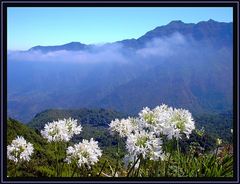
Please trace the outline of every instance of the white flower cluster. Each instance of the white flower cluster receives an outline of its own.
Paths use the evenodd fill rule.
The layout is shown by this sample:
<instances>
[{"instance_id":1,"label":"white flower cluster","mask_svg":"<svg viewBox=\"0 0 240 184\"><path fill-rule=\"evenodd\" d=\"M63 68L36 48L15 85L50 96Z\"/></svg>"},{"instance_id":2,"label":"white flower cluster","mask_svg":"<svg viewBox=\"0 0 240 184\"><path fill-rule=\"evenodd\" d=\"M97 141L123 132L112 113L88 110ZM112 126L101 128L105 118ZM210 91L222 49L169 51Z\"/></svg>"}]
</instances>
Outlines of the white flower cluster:
<instances>
[{"instance_id":1,"label":"white flower cluster","mask_svg":"<svg viewBox=\"0 0 240 184\"><path fill-rule=\"evenodd\" d=\"M89 167L97 162L98 162L98 157L101 157L102 153L102 152L98 146L98 142L93 140L93 138L91 138L90 141L83 139L82 143L76 144L73 147L71 146L67 148L67 156L66 161L68 164L73 163L77 163L77 166L80 167L85 164Z\"/></svg>"},{"instance_id":2,"label":"white flower cluster","mask_svg":"<svg viewBox=\"0 0 240 184\"><path fill-rule=\"evenodd\" d=\"M195 128L195 124L192 117L191 113L187 110L183 109L173 109L171 108L169 109L170 113L170 119L169 123L172 127L172 129L175 129L175 133L177 130L177 136L175 135L176 138L182 138L180 137L182 134L185 134L188 139L189 137L189 136ZM174 137L174 133L173 132L173 136L171 136ZM168 136L170 139L171 137ZM180 136L179 135L180 133Z\"/></svg>"},{"instance_id":3,"label":"white flower cluster","mask_svg":"<svg viewBox=\"0 0 240 184\"><path fill-rule=\"evenodd\" d=\"M142 155L144 159L147 158L148 158L151 160L158 160L158 159L163 157L162 146L161 148L162 143L161 139L156 137L152 132L147 132L143 130L139 132L135 132L134 134L130 134L128 138L126 143L126 147L130 155L135 155L133 156Z\"/></svg>"},{"instance_id":4,"label":"white flower cluster","mask_svg":"<svg viewBox=\"0 0 240 184\"><path fill-rule=\"evenodd\" d=\"M162 134L167 136L168 139L176 138L177 139L181 138L182 134L185 134L188 139L193 129L195 129L195 125L191 114L188 110L182 109L173 109L172 107L168 107L168 106L164 104L160 106L158 106L152 110L148 108L144 108L139 114L140 118L139 120L141 128L146 128L158 135Z\"/></svg>"},{"instance_id":5,"label":"white flower cluster","mask_svg":"<svg viewBox=\"0 0 240 184\"><path fill-rule=\"evenodd\" d=\"M80 133L82 129L81 125L79 125L77 124L77 120L69 118L70 119L66 119L55 121L45 124L44 130L41 131L42 136L48 140L48 142L53 142L62 141L67 142L72 138L74 134L80 134Z\"/></svg>"},{"instance_id":6,"label":"white flower cluster","mask_svg":"<svg viewBox=\"0 0 240 184\"><path fill-rule=\"evenodd\" d=\"M130 118L126 119L121 119L123 120L116 119L109 124L109 128L110 132L114 135L114 133L118 133L120 137L126 137L130 135L135 129L136 127L137 129L137 123L134 118Z\"/></svg>"},{"instance_id":7,"label":"white flower cluster","mask_svg":"<svg viewBox=\"0 0 240 184\"><path fill-rule=\"evenodd\" d=\"M162 150L162 136L165 136L169 139L179 139L184 134L188 138L195 126L191 113L187 110L183 109L174 109L164 104L160 106L158 106L151 110L147 107L142 110L137 118L131 118L119 120L117 119L111 122L109 130L113 133L118 133L122 137L127 137L126 146L129 154L126 160L133 160L141 154L144 158L148 158L152 160L164 159L165 156Z\"/></svg>"},{"instance_id":8,"label":"white flower cluster","mask_svg":"<svg viewBox=\"0 0 240 184\"><path fill-rule=\"evenodd\" d=\"M21 136L17 136L17 138L16 139L12 141L11 145L8 145L7 148L7 155L8 159L14 161L16 163L20 162L21 161L29 161L34 149L32 144L28 142Z\"/></svg>"}]
</instances>

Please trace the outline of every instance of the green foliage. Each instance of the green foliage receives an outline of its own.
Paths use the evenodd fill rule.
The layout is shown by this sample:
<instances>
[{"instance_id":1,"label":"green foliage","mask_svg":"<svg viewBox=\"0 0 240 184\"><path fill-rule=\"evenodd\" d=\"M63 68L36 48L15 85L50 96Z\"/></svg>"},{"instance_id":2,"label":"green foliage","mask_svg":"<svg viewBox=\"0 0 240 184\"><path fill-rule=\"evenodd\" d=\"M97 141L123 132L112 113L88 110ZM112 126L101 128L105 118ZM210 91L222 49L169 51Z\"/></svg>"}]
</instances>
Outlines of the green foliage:
<instances>
[{"instance_id":1,"label":"green foliage","mask_svg":"<svg viewBox=\"0 0 240 184\"><path fill-rule=\"evenodd\" d=\"M229 112L221 113L214 114L212 113L196 115L194 117L197 127L198 128L204 127L206 131L206 134L210 135L215 139L219 137L226 143L232 143L232 134L230 130L233 128L233 115L232 111L227 111Z\"/></svg>"},{"instance_id":2,"label":"green foliage","mask_svg":"<svg viewBox=\"0 0 240 184\"><path fill-rule=\"evenodd\" d=\"M62 119L71 117L78 120L83 126L83 130L79 136L74 137L74 142L76 142L84 137L88 139L94 136L101 146L108 146L112 144L116 145L116 143L109 134L108 128L108 124L113 120L117 118L119 119L128 117L127 115L122 113L107 109L91 109L81 108L83 109L70 110L50 109L37 114L29 124L27 125L39 131L43 129L45 124L54 120ZM230 131L232 127L233 115L231 111L227 112L218 114L211 113L199 114L194 114L194 119L196 123L196 127L199 129L204 126L206 132L203 138L200 138L195 132L191 135L190 140L187 141L187 145L186 143L181 144L182 148L187 148L188 143L197 140L202 145L204 141L206 144L206 149L208 150L214 147L215 139L219 137L223 139L224 143L232 143L232 135ZM183 141L186 142L187 138Z\"/></svg>"},{"instance_id":3,"label":"green foliage","mask_svg":"<svg viewBox=\"0 0 240 184\"><path fill-rule=\"evenodd\" d=\"M205 154L197 155L191 152L185 153L179 152L175 151L170 153L165 159L166 160L161 160L157 161L147 160L140 162L140 166L132 170L129 176L132 177L172 177L233 177L233 154L226 152L222 155L210 154Z\"/></svg>"},{"instance_id":4,"label":"green foliage","mask_svg":"<svg viewBox=\"0 0 240 184\"><path fill-rule=\"evenodd\" d=\"M179 142L180 152L178 153L175 141L168 142L163 149L170 154L165 160L155 162L151 160L141 160L140 168L126 168L123 162L123 158L126 153L125 146L125 140L115 136L110 135L108 128L109 123L116 118L123 118L127 116L110 110L97 109L93 110L82 109L80 110L49 110L39 114L29 123L29 127L13 119L9 118L7 124L7 144L10 144L13 139L18 135L24 137L27 141L32 143L34 147L34 153L29 162L25 162L16 166L13 162L8 160L8 176L46 177L53 177L57 176L70 177L88 176L97 177L107 177L116 175L124 177L128 176L153 177L233 177L233 155L227 150L220 155L215 153L216 144L215 143L216 137L223 138L224 142L223 146L227 147L232 140L230 132L232 118L232 114L221 114L220 116L211 114L198 116L195 120L198 128L205 127L205 131L202 135L195 131L191 134L189 139L183 137ZM91 171L85 168L77 170L74 174L74 165L69 165L64 162L66 147L82 140L93 138L99 142L99 146L103 150L103 154L98 163L93 166ZM40 130L43 129L44 124L51 121L69 117L74 118L81 122L83 129L80 135L75 136L69 144L64 146L59 146L57 153L54 151L54 144L44 140L40 134ZM57 157L59 161L59 174L56 173L56 161ZM229 134L225 132L229 130ZM224 127L226 129L224 134Z\"/></svg>"},{"instance_id":5,"label":"green foliage","mask_svg":"<svg viewBox=\"0 0 240 184\"><path fill-rule=\"evenodd\" d=\"M117 118L122 118L127 117L127 115L122 113L117 112L109 109L89 109L83 108L81 109L69 110L53 109L47 110L37 114L28 124L31 127L39 130L43 129L45 124L54 120L62 119L71 117L78 120L82 125L88 124L93 126L96 127L107 127L109 123L113 120Z\"/></svg>"},{"instance_id":6,"label":"green foliage","mask_svg":"<svg viewBox=\"0 0 240 184\"><path fill-rule=\"evenodd\" d=\"M184 137L182 138L179 143L181 148L182 152L187 153L185 152L190 151L191 144L196 143L206 151L210 151L211 150L215 147L216 147L215 143L215 139L210 134L204 133L203 136L199 136L196 132L197 131L193 131L188 140L186 137Z\"/></svg>"},{"instance_id":7,"label":"green foliage","mask_svg":"<svg viewBox=\"0 0 240 184\"><path fill-rule=\"evenodd\" d=\"M7 122L7 145L11 144L12 140L16 138L18 134L18 136L22 136L29 142L33 143L34 149L34 153L30 162L24 162L24 164L19 165L19 169L23 173L19 174L17 172L17 175L21 175L28 176L29 174L35 176L38 172L37 167L40 165L44 165L48 162L48 158L47 155L49 152L47 148L47 142L36 132L32 129L24 125L17 121L10 118L9 118ZM15 169L16 169L14 164L12 161L8 161L8 175L10 176L15 175Z\"/></svg>"},{"instance_id":8,"label":"green foliage","mask_svg":"<svg viewBox=\"0 0 240 184\"><path fill-rule=\"evenodd\" d=\"M113 136L111 136L108 130L108 123L109 125L113 119L119 118L119 119L127 117L127 115L115 111L104 109L88 109L82 108L84 109L72 110L47 110L42 112L36 115L35 118L27 125L37 130L35 131L41 131L44 127L45 123L60 119L67 118L71 117L79 121L83 128L80 134L73 137L72 142L77 143L83 139L87 139L94 138L94 140L98 141L100 147L106 148L106 154L112 155L111 154L112 149L116 148L118 140ZM121 150L124 149L124 142L120 140L120 146ZM111 151L107 151L107 150L111 150Z\"/></svg>"},{"instance_id":9,"label":"green foliage","mask_svg":"<svg viewBox=\"0 0 240 184\"><path fill-rule=\"evenodd\" d=\"M10 144L12 140L16 138L17 135L21 135L25 137L24 138L30 142L34 142L37 143L37 146L45 144L45 140L44 142L42 138L37 132L33 130L35 129L31 129L25 125L13 119L9 118L7 122L7 144Z\"/></svg>"},{"instance_id":10,"label":"green foliage","mask_svg":"<svg viewBox=\"0 0 240 184\"><path fill-rule=\"evenodd\" d=\"M38 130L35 131L27 126L13 119L9 118L7 122L7 145L11 144L12 140L16 138L16 136L23 136L27 141L32 143L34 147L34 153L31 157L31 159L29 162L25 162L16 166L12 161L8 160L8 176L18 176L41 177L55 177L56 175L55 167L56 163L56 154L53 148L55 146L53 143L49 143L44 139L43 139ZM72 142L64 146L66 147L71 145L75 142L79 142L83 139L89 139L93 137L94 139L99 141L101 149L103 147L103 154L100 160L93 168L91 175L97 177L105 161L107 161L107 163L103 169L102 173L110 173L112 168L112 164L116 164L115 154L117 151L117 138L112 136L108 133L107 129L100 128L100 129L91 125L87 125L83 127L83 131L79 137L75 137ZM60 167L63 176L69 176L73 172L74 168L71 164L69 167L66 163L64 165L65 151L61 146L58 150L58 158L61 163L59 167ZM120 155L124 155L124 145L122 140L120 140ZM104 139L109 141L104 143Z\"/></svg>"}]
</instances>

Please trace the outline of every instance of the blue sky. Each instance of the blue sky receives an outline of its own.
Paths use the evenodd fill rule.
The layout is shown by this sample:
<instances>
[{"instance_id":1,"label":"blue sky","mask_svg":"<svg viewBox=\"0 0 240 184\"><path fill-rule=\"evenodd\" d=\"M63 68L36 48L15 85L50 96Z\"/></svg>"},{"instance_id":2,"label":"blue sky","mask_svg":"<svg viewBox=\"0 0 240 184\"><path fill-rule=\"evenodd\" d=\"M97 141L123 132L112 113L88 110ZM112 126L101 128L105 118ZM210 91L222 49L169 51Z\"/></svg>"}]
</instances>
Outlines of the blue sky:
<instances>
[{"instance_id":1,"label":"blue sky","mask_svg":"<svg viewBox=\"0 0 240 184\"><path fill-rule=\"evenodd\" d=\"M119 41L124 39L137 38L158 26L165 25L174 20L181 20L186 23L196 23L200 21L206 21L210 19L222 22L232 22L232 8L207 8L174 8L158 7L140 8L136 7L130 8L90 8L86 7L76 8L30 8L17 7L19 8L10 7L7 11L8 15L7 23L8 39L7 37L8 46L8 50L25 50L37 45L59 45L75 41L87 44Z\"/></svg>"}]
</instances>

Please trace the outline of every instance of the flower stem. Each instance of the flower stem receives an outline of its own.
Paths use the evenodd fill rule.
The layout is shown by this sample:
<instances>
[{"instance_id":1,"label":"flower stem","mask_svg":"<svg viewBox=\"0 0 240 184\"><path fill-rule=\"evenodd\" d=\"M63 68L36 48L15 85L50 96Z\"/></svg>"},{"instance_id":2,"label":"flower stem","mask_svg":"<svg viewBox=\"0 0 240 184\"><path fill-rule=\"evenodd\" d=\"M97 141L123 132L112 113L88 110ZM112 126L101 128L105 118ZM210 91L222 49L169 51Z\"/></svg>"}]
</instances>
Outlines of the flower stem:
<instances>
[{"instance_id":1,"label":"flower stem","mask_svg":"<svg viewBox=\"0 0 240 184\"><path fill-rule=\"evenodd\" d=\"M165 160L163 160L164 168L164 174L165 176L166 168L165 170L166 166Z\"/></svg>"},{"instance_id":2,"label":"flower stem","mask_svg":"<svg viewBox=\"0 0 240 184\"><path fill-rule=\"evenodd\" d=\"M119 160L117 158L117 162L115 170L113 177L115 177L116 174L119 166Z\"/></svg>"},{"instance_id":3,"label":"flower stem","mask_svg":"<svg viewBox=\"0 0 240 184\"><path fill-rule=\"evenodd\" d=\"M155 161L154 165L155 165L154 169L155 171L154 176L157 177L159 172L159 169L160 161Z\"/></svg>"},{"instance_id":4,"label":"flower stem","mask_svg":"<svg viewBox=\"0 0 240 184\"><path fill-rule=\"evenodd\" d=\"M170 160L172 155L172 151L171 151L169 156L168 159L167 164L165 168L165 177L168 176L168 169Z\"/></svg>"},{"instance_id":5,"label":"flower stem","mask_svg":"<svg viewBox=\"0 0 240 184\"><path fill-rule=\"evenodd\" d=\"M77 164L74 168L73 172L71 176L72 177L73 177L76 171L77 167Z\"/></svg>"},{"instance_id":6,"label":"flower stem","mask_svg":"<svg viewBox=\"0 0 240 184\"><path fill-rule=\"evenodd\" d=\"M15 177L17 177L17 167L18 163L16 163L15 168Z\"/></svg>"},{"instance_id":7,"label":"flower stem","mask_svg":"<svg viewBox=\"0 0 240 184\"><path fill-rule=\"evenodd\" d=\"M115 170L113 177L115 177L116 174L118 170L119 166L119 138L118 136L117 149L117 162Z\"/></svg>"},{"instance_id":8,"label":"flower stem","mask_svg":"<svg viewBox=\"0 0 240 184\"><path fill-rule=\"evenodd\" d=\"M144 175L146 175L147 171L147 160L144 160Z\"/></svg>"},{"instance_id":9,"label":"flower stem","mask_svg":"<svg viewBox=\"0 0 240 184\"><path fill-rule=\"evenodd\" d=\"M85 164L82 166L82 176L85 177L87 176L87 170ZM81 173L81 172L80 171L80 173ZM80 175L81 177L81 174Z\"/></svg>"},{"instance_id":10,"label":"flower stem","mask_svg":"<svg viewBox=\"0 0 240 184\"><path fill-rule=\"evenodd\" d=\"M70 167L68 163L67 166L67 176L70 176Z\"/></svg>"},{"instance_id":11,"label":"flower stem","mask_svg":"<svg viewBox=\"0 0 240 184\"><path fill-rule=\"evenodd\" d=\"M63 149L64 151L64 158L66 158L66 147L68 147L68 143L63 143L63 146L60 147L61 150L58 152L61 153L62 151ZM62 176L64 168L65 163L63 160L62 165L60 162L60 170L59 171L61 176Z\"/></svg>"},{"instance_id":12,"label":"flower stem","mask_svg":"<svg viewBox=\"0 0 240 184\"><path fill-rule=\"evenodd\" d=\"M133 165L129 171L127 175L128 178L130 174L139 160L140 159L140 155Z\"/></svg>"},{"instance_id":13,"label":"flower stem","mask_svg":"<svg viewBox=\"0 0 240 184\"><path fill-rule=\"evenodd\" d=\"M56 162L56 175L58 178L59 174L58 161L58 146L56 142L55 144L55 148Z\"/></svg>"},{"instance_id":14,"label":"flower stem","mask_svg":"<svg viewBox=\"0 0 240 184\"><path fill-rule=\"evenodd\" d=\"M177 138L177 148L178 158L177 171L177 177L179 177L179 167L180 157L179 144L179 140Z\"/></svg>"},{"instance_id":15,"label":"flower stem","mask_svg":"<svg viewBox=\"0 0 240 184\"><path fill-rule=\"evenodd\" d=\"M98 175L99 176L100 176L105 166L107 161L105 161Z\"/></svg>"},{"instance_id":16,"label":"flower stem","mask_svg":"<svg viewBox=\"0 0 240 184\"><path fill-rule=\"evenodd\" d=\"M217 161L217 155L219 147L220 146L217 146L215 154L215 161Z\"/></svg>"},{"instance_id":17,"label":"flower stem","mask_svg":"<svg viewBox=\"0 0 240 184\"><path fill-rule=\"evenodd\" d=\"M142 155L140 155L140 161L137 171L136 175L138 178L140 168L142 163L142 158L143 160Z\"/></svg>"}]
</instances>

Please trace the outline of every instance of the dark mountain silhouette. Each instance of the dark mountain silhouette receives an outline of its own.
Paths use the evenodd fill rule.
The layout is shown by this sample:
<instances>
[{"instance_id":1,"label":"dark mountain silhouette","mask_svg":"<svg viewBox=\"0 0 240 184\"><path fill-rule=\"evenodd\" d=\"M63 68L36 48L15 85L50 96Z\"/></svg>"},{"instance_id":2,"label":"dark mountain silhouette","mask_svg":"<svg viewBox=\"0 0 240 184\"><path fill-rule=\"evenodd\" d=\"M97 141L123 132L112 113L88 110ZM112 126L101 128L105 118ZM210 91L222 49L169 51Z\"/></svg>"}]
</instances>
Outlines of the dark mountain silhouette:
<instances>
[{"instance_id":1,"label":"dark mountain silhouette","mask_svg":"<svg viewBox=\"0 0 240 184\"><path fill-rule=\"evenodd\" d=\"M28 50L31 51L36 51L49 52L61 50L72 50L70 51L82 50L86 49L90 46L81 43L79 42L72 42L67 44L55 46L38 46L32 47L32 48Z\"/></svg>"}]
</instances>

